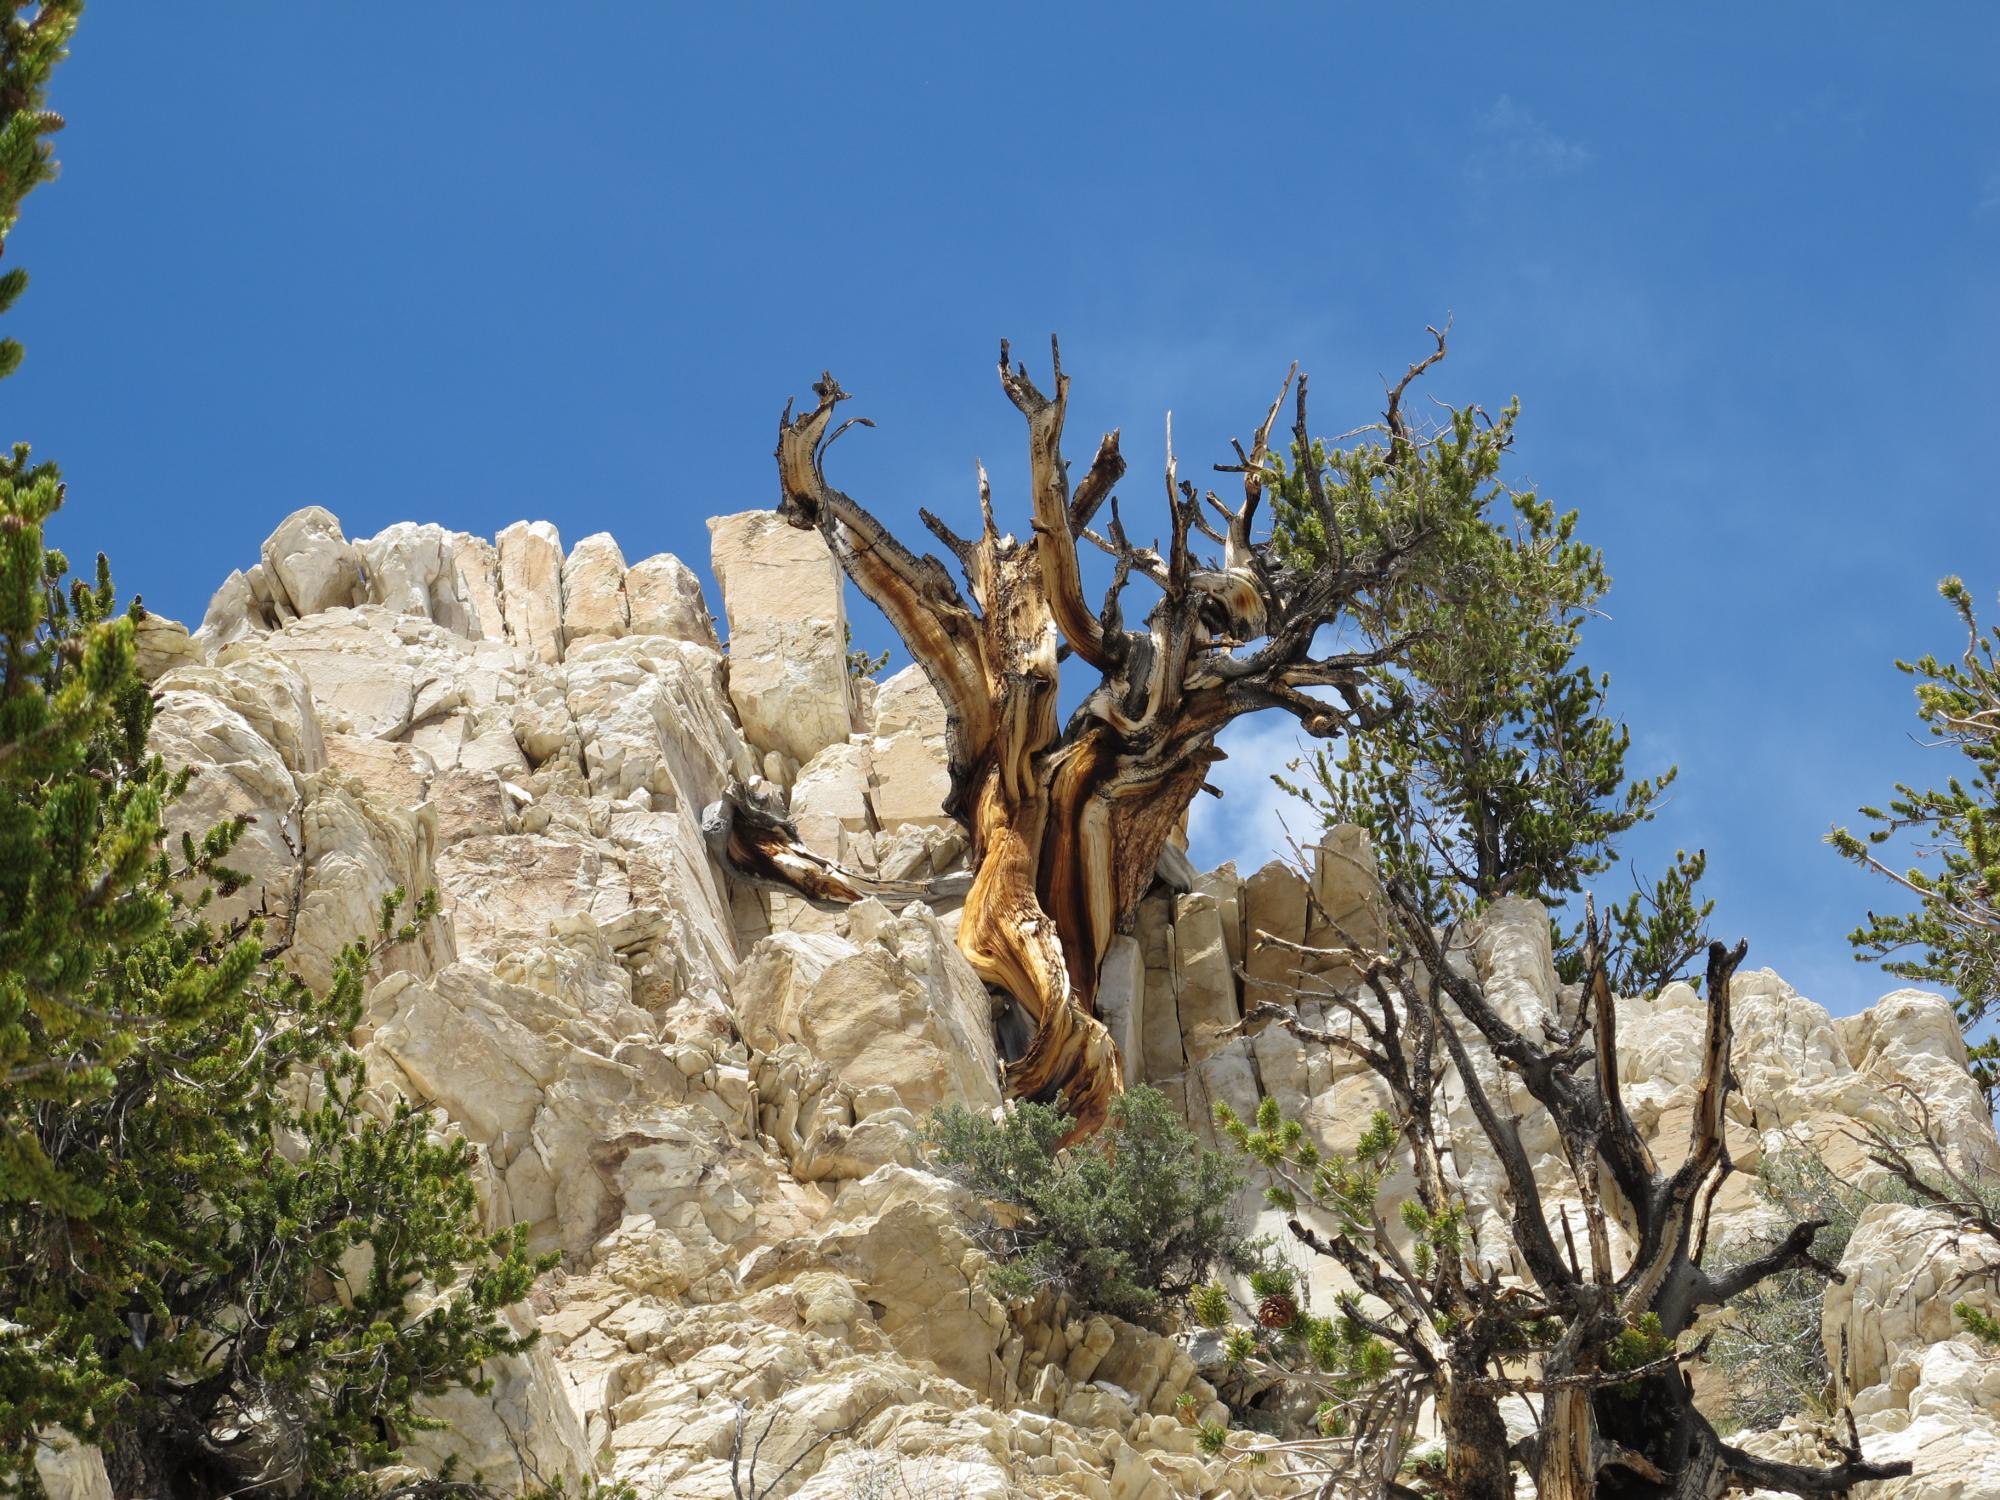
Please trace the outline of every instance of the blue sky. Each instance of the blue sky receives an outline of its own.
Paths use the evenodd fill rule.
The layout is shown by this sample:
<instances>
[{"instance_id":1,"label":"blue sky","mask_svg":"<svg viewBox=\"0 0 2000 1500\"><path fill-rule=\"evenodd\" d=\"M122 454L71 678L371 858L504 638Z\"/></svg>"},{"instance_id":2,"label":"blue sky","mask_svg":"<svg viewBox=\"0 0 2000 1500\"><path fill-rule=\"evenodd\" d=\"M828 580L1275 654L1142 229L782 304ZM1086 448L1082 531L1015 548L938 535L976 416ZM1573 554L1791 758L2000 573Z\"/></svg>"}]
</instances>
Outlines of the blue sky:
<instances>
[{"instance_id":1,"label":"blue sky","mask_svg":"<svg viewBox=\"0 0 2000 1500\"><path fill-rule=\"evenodd\" d=\"M842 442L835 479L914 533L914 508L970 505L974 455L987 459L1002 507L1020 501L1024 443L991 368L1001 335L1036 358L1059 331L1073 378L1072 457L1113 424L1125 429L1129 518L1155 504L1162 416L1171 407L1184 465L1207 465L1250 428L1291 358L1312 372L1319 426L1340 432L1379 411L1381 380L1425 347L1424 324L1454 316L1453 355L1429 389L1452 401L1525 402L1517 476L1582 514L1616 581L1591 647L1634 731L1636 769L1680 763L1674 798L1632 853L1707 847L1720 929L1837 1011L1891 986L1848 960L1842 934L1884 891L1837 862L1820 837L1897 777L1943 775L1942 757L1913 743L1909 688L1890 661L1955 640L1932 585L1956 570L1989 605L2000 590L2000 494L1989 457L2000 376L2000 15L1991 5L1541 6L1280 6L850 7L450 4L367 11L335 4L140 6L98 0L56 85L65 177L32 198L8 252L35 280L9 321L29 360L1 390L7 430L65 464L72 494L57 540L110 551L122 586L187 619L290 509L323 502L358 536L409 518L490 533L523 516L704 562L706 515L772 503L776 413L830 366L880 428ZM1225 801L1199 824L1197 854L1260 862L1275 836L1264 776L1294 751L1289 725L1254 721L1231 733ZM889 644L881 621L860 618L862 643Z\"/></svg>"}]
</instances>

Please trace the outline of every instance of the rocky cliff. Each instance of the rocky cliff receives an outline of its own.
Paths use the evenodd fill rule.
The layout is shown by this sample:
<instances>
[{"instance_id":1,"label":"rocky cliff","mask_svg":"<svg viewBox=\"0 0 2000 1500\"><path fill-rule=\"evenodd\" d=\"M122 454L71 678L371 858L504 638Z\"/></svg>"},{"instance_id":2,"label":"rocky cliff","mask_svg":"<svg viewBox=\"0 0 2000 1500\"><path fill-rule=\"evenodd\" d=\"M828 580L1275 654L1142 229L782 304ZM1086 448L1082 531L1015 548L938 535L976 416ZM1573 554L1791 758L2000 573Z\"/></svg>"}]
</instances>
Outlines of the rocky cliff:
<instances>
[{"instance_id":1,"label":"rocky cliff","mask_svg":"<svg viewBox=\"0 0 2000 1500\"><path fill-rule=\"evenodd\" d=\"M782 804L815 851L896 880L944 875L963 861L964 837L943 815L943 714L916 668L875 683L849 677L840 580L819 539L755 512L709 523L729 624L725 654L693 571L668 555L628 565L609 535L564 546L546 522L509 526L494 541L408 523L354 542L323 509L293 514L218 591L198 631L151 620L141 650L160 701L156 746L198 773L174 816L192 829L241 815L251 826L232 863L254 876L230 907L265 912L308 977L321 978L391 888L439 890L443 915L417 939L385 955L358 1035L378 1095L416 1102L477 1146L491 1221L522 1221L564 1260L518 1313L545 1335L484 1397L455 1396L412 1460L459 1452L497 1482L614 1474L652 1496L727 1497L740 1417L779 1496L1035 1496L1127 1500L1292 1493L1283 1460L1204 1459L1180 1403L1226 1421L1202 1348L1051 1303L1003 1304L986 1290L963 1191L925 1169L914 1129L938 1102L1000 1102L994 1005L953 945L949 905L828 911L731 879L704 844L701 815L733 779ZM1277 1030L1239 1034L1245 987L1293 962L1255 945L1259 931L1310 943L1306 879L1283 865L1196 874L1174 855L1107 962L1102 1008L1132 1078L1164 1088L1203 1129L1218 1100L1247 1113L1268 1092L1334 1149L1350 1144L1378 1102L1370 1076ZM1882 1496L2000 1496L2000 1359L1953 1329L1956 1296L1998 1312L1987 1248L1927 1209L1868 1209L1825 1306L1824 1342L1871 1457L1912 1456L1917 1473ZM2000 1178L2000 1153L1945 1001L1909 990L1839 1021L1765 971L1738 978L1731 1177L1718 1199L1718 1234L1750 1240L1769 1217L1747 1174L1764 1152L1808 1145L1851 1179L1870 1172L1853 1126L1892 1118L1898 1085L1922 1095L1965 1171ZM1627 1102L1654 1140L1686 1139L1703 1002L1680 987L1618 1008ZM1526 1024L1551 1013L1559 994L1540 908L1514 902L1488 919L1470 958ZM1352 926L1369 922L1366 852L1348 830L1327 840L1311 877L1322 904ZM1496 1171L1471 1152L1460 1165L1483 1255L1507 1266ZM1513 1093L1531 1153L1556 1161L1525 1097ZM1755 1439L1788 1454L1810 1443L1802 1428ZM70 1458L61 1483L84 1487L86 1460Z\"/></svg>"}]
</instances>

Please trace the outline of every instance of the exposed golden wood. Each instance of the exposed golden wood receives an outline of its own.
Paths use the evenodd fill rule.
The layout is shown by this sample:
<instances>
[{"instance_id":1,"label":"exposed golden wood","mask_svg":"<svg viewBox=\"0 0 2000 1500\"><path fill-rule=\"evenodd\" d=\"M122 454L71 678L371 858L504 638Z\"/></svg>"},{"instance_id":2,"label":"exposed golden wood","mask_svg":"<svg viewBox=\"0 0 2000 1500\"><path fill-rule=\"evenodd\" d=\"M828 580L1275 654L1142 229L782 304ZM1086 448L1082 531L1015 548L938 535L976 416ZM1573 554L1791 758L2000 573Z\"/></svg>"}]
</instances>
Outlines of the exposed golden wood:
<instances>
[{"instance_id":1,"label":"exposed golden wood","mask_svg":"<svg viewBox=\"0 0 2000 1500\"><path fill-rule=\"evenodd\" d=\"M1268 439L1297 372L1288 373L1248 448L1236 446L1245 499L1237 510L1181 481L1171 450L1165 474L1170 543L1166 555L1130 544L1112 490L1126 470L1116 430L1107 434L1073 494L1061 448L1071 382L1051 341L1051 389L1045 393L1001 344L1000 384L1027 424L1029 471L1028 540L999 531L984 470L979 481L980 531L968 539L926 510L922 520L958 562L965 594L938 557L914 554L825 476L825 453L850 424L832 421L846 394L828 374L814 387L816 406L796 415L788 406L779 434L780 511L794 526L818 530L860 591L881 609L936 689L947 713L950 792L945 809L969 830L973 875L959 925L959 945L981 978L1013 995L1037 1026L1031 1047L1008 1071L1013 1094L1061 1103L1077 1118L1076 1136L1096 1131L1124 1081L1116 1048L1095 1013L1104 954L1150 884L1164 847L1218 757L1215 736L1237 715L1273 706L1296 716L1309 734L1333 736L1364 712L1359 672L1393 647L1314 660L1312 638L1395 563L1392 547L1312 573L1288 567L1253 533L1259 502L1273 471ZM863 882L781 847L784 840L766 827L727 846L756 871L827 901ZM1098 673L1098 682L1065 728L1058 720L1058 662L1068 654ZM1082 540L1112 555L1113 586L1095 613L1086 604L1077 547ZM1139 629L1124 625L1122 595L1135 574L1160 593ZM1222 544L1219 559L1195 555L1200 537ZM1108 504L1111 521L1101 534L1092 524ZM1298 380L1299 423L1304 423L1304 379Z\"/></svg>"}]
</instances>

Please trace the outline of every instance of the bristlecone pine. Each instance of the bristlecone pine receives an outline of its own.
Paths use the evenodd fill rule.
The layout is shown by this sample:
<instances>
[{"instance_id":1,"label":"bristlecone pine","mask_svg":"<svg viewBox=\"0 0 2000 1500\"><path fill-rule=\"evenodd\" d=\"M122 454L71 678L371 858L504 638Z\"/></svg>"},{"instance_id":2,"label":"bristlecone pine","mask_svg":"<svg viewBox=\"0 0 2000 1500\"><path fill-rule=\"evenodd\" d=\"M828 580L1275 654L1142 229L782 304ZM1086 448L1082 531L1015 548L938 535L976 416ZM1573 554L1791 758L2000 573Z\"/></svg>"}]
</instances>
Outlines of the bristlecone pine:
<instances>
[{"instance_id":1,"label":"bristlecone pine","mask_svg":"<svg viewBox=\"0 0 2000 1500\"><path fill-rule=\"evenodd\" d=\"M795 527L818 530L849 577L885 614L940 696L948 716L949 812L970 832L972 871L957 941L977 973L1017 999L1037 1028L1027 1052L1008 1067L1013 1095L1062 1104L1076 1118L1072 1139L1097 1131L1123 1082L1117 1049L1095 1013L1101 966L1114 935L1127 923L1219 751L1216 735L1237 716L1272 707L1293 715L1311 736L1334 737L1379 712L1362 693L1361 671L1396 654L1396 641L1315 657L1314 639L1324 625L1353 620L1360 599L1395 578L1417 538L1379 529L1360 539L1306 466L1324 534L1347 542L1330 564L1297 567L1252 534L1266 486L1277 474L1267 441L1297 371L1295 366L1237 462L1215 468L1242 476L1242 502L1233 508L1179 478L1170 443L1165 472L1170 535L1165 553L1129 541L1111 490L1126 470L1116 430L1103 437L1087 473L1072 491L1061 445L1069 385L1052 340L1053 395L1043 393L1001 345L1000 382L1027 423L1031 481L1026 539L998 530L985 472L979 471L981 530L968 540L926 510L921 517L961 567L969 598L935 555L916 556L824 473L827 448L856 421L832 425L845 393L828 373L809 412L783 415L776 454L783 492L778 511ZM739 871L787 883L817 901L846 901L880 888L803 850L784 823L736 798L716 833ZM1098 674L1097 684L1065 725L1058 717L1058 663L1071 655ZM1113 558L1113 581L1098 611L1085 605L1077 544L1084 541ZM1120 598L1135 573L1159 592L1140 629L1125 628ZM1419 362L1389 396L1391 432L1404 388L1444 352ZM1306 444L1306 378L1297 375L1295 440ZM1220 558L1196 556L1197 537L1220 546ZM1391 443L1388 465L1414 450ZM1092 529L1108 501L1109 525Z\"/></svg>"}]
</instances>

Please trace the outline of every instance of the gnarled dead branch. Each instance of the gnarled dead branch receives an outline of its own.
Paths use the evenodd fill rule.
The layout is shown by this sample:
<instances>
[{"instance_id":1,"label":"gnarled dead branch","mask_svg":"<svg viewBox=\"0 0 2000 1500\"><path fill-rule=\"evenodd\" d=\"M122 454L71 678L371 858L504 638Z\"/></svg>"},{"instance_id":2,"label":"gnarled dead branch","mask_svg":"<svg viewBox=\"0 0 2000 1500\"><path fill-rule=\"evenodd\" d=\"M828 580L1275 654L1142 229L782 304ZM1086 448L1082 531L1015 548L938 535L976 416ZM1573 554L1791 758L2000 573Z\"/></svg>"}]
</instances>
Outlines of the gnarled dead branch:
<instances>
[{"instance_id":1,"label":"gnarled dead branch","mask_svg":"<svg viewBox=\"0 0 2000 1500\"><path fill-rule=\"evenodd\" d=\"M1389 1233L1379 1206L1362 1213L1352 1197L1327 1204L1316 1155L1249 1142L1293 1201L1329 1208L1330 1227L1289 1221L1295 1240L1338 1264L1383 1311L1363 1323L1398 1356L1390 1379L1431 1398L1447 1445L1444 1491L1462 1500L1499 1500L1514 1493L1513 1464L1526 1466L1543 1500L1711 1500L1733 1487L1778 1489L1802 1496L1839 1496L1859 1482L1909 1473L1909 1464L1868 1461L1850 1432L1829 1468L1770 1462L1724 1443L1694 1404L1686 1367L1704 1356L1707 1342L1681 1343L1700 1311L1723 1304L1766 1278L1801 1266L1838 1276L1811 1252L1816 1223L1800 1224L1767 1254L1719 1275L1701 1266L1701 1205L1728 1169L1724 1132L1732 1035L1731 981L1747 947L1710 945L1705 978L1708 1012L1690 1134L1678 1162L1658 1165L1623 1106L1603 933L1593 907L1586 918L1585 973L1575 1013L1546 1018L1537 1036L1510 1022L1454 948L1459 936L1433 930L1413 892L1391 880L1383 903L1394 932L1393 953L1372 952L1340 933L1358 978L1338 997L1316 984L1314 998L1345 1013L1342 1025L1323 1032L1280 1003L1253 1010L1246 1024L1268 1019L1362 1061L1387 1087L1393 1132L1414 1171L1415 1222L1436 1225L1468 1210L1458 1169L1471 1142L1452 1140L1440 1092L1442 1057L1505 1181L1501 1201L1485 1206L1505 1216L1513 1257L1505 1267L1481 1262L1454 1238L1434 1238L1414 1260ZM1552 1185L1528 1158L1515 1112L1491 1088L1495 1073L1517 1081L1553 1121L1568 1166ZM1536 1432L1509 1446L1497 1403L1510 1393L1538 1396ZM1580 1209L1588 1263L1571 1222Z\"/></svg>"},{"instance_id":2,"label":"gnarled dead branch","mask_svg":"<svg viewBox=\"0 0 2000 1500\"><path fill-rule=\"evenodd\" d=\"M948 811L970 833L972 874L957 940L976 972L1017 999L1037 1028L1027 1053L1009 1066L1012 1093L1065 1104L1081 1135L1096 1131L1123 1082L1117 1050L1095 1014L1101 962L1135 907L1219 751L1216 734L1239 715L1271 707L1293 715L1310 735L1333 736L1377 709L1362 693L1363 670L1394 655L1398 643L1371 641L1361 650L1314 657L1320 628L1347 620L1359 595L1393 577L1421 532L1421 524L1347 540L1330 503L1323 517L1339 551L1320 567L1294 565L1255 530L1261 499L1278 469L1268 443L1297 372L1288 373L1249 442L1222 471L1241 475L1244 497L1234 507L1180 479L1170 442L1166 469L1167 551L1132 544L1112 490L1126 470L1116 430L1103 436L1084 479L1072 490L1061 446L1071 383L1052 340L1048 391L1001 344L999 381L1028 428L1027 538L1000 531L982 469L979 532L966 538L926 510L922 519L955 560L964 589L939 557L914 553L826 476L825 459L845 393L829 373L816 386L811 410L784 413L779 435L780 513L796 527L818 530L850 579L886 616L937 692L947 713ZM794 848L767 823L750 830L739 816L724 845L736 867L831 901L862 884ZM1098 675L1080 709L1058 722L1058 670L1070 656ZM1095 611L1085 597L1079 542L1111 555L1112 584ZM1137 627L1126 625L1125 592L1136 577L1159 594ZM1297 431L1305 431L1305 380L1296 377ZM1197 552L1203 540L1220 544L1219 557Z\"/></svg>"}]
</instances>

